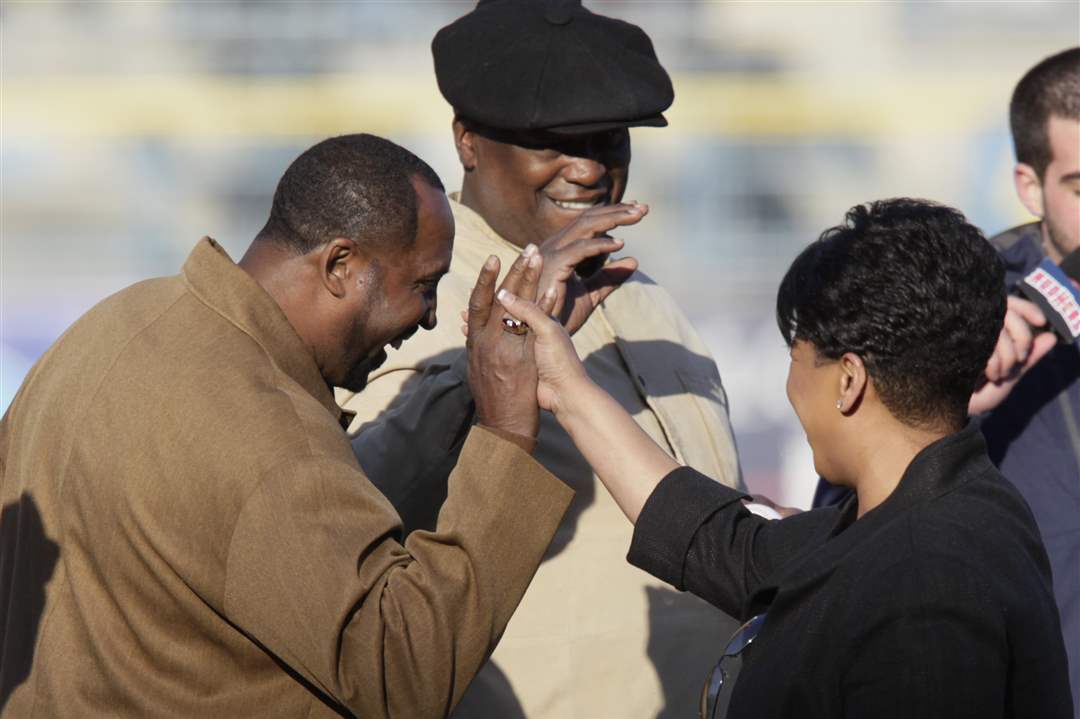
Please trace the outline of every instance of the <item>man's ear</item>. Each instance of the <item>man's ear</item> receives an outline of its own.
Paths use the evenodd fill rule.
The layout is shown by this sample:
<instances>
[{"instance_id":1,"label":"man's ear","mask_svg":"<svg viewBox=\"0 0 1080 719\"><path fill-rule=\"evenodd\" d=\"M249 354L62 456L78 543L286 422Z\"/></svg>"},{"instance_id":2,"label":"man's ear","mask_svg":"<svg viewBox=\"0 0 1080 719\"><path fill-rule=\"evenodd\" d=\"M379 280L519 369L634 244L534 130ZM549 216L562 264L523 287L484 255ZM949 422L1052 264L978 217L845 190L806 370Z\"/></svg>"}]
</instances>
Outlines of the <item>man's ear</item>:
<instances>
[{"instance_id":1,"label":"man's ear","mask_svg":"<svg viewBox=\"0 0 1080 719\"><path fill-rule=\"evenodd\" d=\"M1021 202L1031 214L1041 219L1044 215L1043 191L1042 184L1033 167L1024 163L1017 163L1014 169L1014 182L1017 194Z\"/></svg>"},{"instance_id":2,"label":"man's ear","mask_svg":"<svg viewBox=\"0 0 1080 719\"><path fill-rule=\"evenodd\" d=\"M466 172L472 171L475 167L477 163L477 156L476 137L475 133L467 128L461 120L455 118L452 124L452 128L456 150L460 161L463 167Z\"/></svg>"},{"instance_id":3,"label":"man's ear","mask_svg":"<svg viewBox=\"0 0 1080 719\"><path fill-rule=\"evenodd\" d=\"M863 360L856 353L848 352L843 354L839 361L840 376L839 399L839 408L842 413L847 415L855 411L860 405L866 390L869 379Z\"/></svg>"},{"instance_id":4,"label":"man's ear","mask_svg":"<svg viewBox=\"0 0 1080 719\"><path fill-rule=\"evenodd\" d=\"M317 258L319 275L323 285L331 295L339 299L344 298L347 293L349 283L356 272L356 264L359 259L355 242L344 238L335 238L323 246L318 252Z\"/></svg>"}]
</instances>

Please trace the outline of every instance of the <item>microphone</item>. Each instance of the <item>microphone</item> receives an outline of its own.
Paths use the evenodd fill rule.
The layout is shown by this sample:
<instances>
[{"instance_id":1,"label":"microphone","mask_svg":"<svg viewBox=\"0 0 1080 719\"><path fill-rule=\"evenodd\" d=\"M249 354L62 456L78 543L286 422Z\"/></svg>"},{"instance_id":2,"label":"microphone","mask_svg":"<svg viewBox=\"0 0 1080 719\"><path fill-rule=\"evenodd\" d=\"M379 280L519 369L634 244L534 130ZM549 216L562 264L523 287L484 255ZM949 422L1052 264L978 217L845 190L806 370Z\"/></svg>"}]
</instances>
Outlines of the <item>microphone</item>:
<instances>
[{"instance_id":1,"label":"microphone","mask_svg":"<svg viewBox=\"0 0 1080 719\"><path fill-rule=\"evenodd\" d=\"M1080 349L1080 287L1075 283L1080 283L1080 248L1065 256L1059 266L1046 257L1015 286L1020 294L1040 308L1048 320L1048 328L1036 328L1036 331L1054 331L1061 344L1076 344Z\"/></svg>"}]
</instances>

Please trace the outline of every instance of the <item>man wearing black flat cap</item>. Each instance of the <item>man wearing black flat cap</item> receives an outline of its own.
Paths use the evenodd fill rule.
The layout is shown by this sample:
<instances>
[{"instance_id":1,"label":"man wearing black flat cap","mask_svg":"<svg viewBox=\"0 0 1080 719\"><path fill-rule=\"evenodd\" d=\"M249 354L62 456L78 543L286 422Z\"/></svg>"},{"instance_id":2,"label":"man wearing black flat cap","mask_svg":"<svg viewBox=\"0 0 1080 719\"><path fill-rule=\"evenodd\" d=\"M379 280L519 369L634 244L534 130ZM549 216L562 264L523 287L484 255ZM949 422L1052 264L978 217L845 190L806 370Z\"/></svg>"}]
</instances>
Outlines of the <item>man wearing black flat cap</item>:
<instances>
[{"instance_id":1,"label":"man wearing black flat cap","mask_svg":"<svg viewBox=\"0 0 1080 719\"><path fill-rule=\"evenodd\" d=\"M484 260L493 253L507 266L527 245L539 245L548 279L571 277L563 318L592 378L626 408L650 436L679 461L736 488L742 483L721 377L708 350L672 299L628 258L603 262L623 244L606 236L609 231L641 221L648 207L622 201L631 158L629 127L667 125L662 113L673 103L674 91L646 33L634 25L590 12L575 0L482 0L474 10L438 32L432 45L439 88L454 110L453 137L464 172L461 192L450 195L457 235L450 273L439 286L439 325L391 354L360 397L346 398L345 407L357 411L355 448L367 474L392 499L410 530L431 526L446 490L449 463L431 460L444 448L450 454L461 436L463 381L458 315ZM713 663L731 629L715 611L692 596L676 593L624 561L632 529L552 416L542 414L535 458L577 491L575 501L501 643L460 704L454 717L552 717L693 716L702 673ZM402 484L402 461L413 461L416 479ZM583 254L598 255L592 262L579 263ZM395 472L380 472L380 462Z\"/></svg>"}]
</instances>

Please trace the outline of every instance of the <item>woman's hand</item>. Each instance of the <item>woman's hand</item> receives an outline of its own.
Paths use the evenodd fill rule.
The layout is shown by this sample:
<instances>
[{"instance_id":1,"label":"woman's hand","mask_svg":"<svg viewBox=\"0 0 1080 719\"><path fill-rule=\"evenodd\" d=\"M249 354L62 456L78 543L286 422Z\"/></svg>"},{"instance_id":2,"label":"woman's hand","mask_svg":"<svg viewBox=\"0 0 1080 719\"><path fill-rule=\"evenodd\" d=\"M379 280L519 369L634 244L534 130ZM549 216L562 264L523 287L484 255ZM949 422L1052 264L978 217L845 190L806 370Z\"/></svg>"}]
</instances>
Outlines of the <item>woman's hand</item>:
<instances>
[{"instance_id":1,"label":"woman's hand","mask_svg":"<svg viewBox=\"0 0 1080 719\"><path fill-rule=\"evenodd\" d=\"M631 522L635 522L646 500L662 478L678 467L677 463L653 442L621 405L589 379L565 329L548 314L555 305L554 293L549 289L542 298L539 306L508 291L499 291L498 300L512 317L527 323L536 360L538 380L537 392L540 405L553 413Z\"/></svg>"},{"instance_id":2,"label":"woman's hand","mask_svg":"<svg viewBox=\"0 0 1080 719\"><path fill-rule=\"evenodd\" d=\"M574 348L566 329L549 315L557 303L556 290L549 287L538 305L514 294L510 289L505 287L498 292L499 301L511 317L527 324L536 362L538 380L537 397L540 407L553 413L558 417L573 405L573 399L581 396L592 384Z\"/></svg>"}]
</instances>

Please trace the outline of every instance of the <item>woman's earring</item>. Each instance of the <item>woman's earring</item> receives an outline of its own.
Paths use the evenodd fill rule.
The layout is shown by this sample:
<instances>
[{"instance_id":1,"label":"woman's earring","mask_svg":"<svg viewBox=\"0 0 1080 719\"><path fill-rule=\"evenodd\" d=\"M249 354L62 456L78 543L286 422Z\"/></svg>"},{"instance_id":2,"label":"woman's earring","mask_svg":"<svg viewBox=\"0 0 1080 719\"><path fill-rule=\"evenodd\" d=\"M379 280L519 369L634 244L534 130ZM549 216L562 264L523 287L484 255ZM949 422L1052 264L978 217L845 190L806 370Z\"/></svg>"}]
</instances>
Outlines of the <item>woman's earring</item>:
<instances>
[{"instance_id":1,"label":"woman's earring","mask_svg":"<svg viewBox=\"0 0 1080 719\"><path fill-rule=\"evenodd\" d=\"M838 410L842 408L842 400L840 400L838 399L836 403L836 407Z\"/></svg>"}]
</instances>

